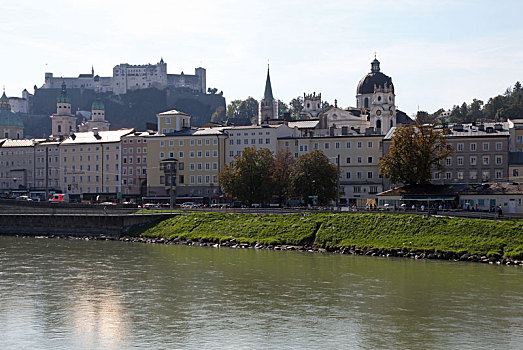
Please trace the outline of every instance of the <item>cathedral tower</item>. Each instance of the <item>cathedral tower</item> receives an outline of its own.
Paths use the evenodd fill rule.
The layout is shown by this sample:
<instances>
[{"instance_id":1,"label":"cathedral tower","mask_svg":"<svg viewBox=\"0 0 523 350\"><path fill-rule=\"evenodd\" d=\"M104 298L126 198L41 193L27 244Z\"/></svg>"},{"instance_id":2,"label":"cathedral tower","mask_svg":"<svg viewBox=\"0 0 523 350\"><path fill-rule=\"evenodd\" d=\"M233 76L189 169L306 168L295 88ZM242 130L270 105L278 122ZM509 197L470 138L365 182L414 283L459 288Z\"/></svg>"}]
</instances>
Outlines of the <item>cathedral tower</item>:
<instances>
[{"instance_id":1,"label":"cathedral tower","mask_svg":"<svg viewBox=\"0 0 523 350\"><path fill-rule=\"evenodd\" d=\"M274 99L272 91L271 81L270 80L269 68L268 66L267 75L265 89L263 99L259 102L258 124L260 125L266 122L271 119L278 119L278 101Z\"/></svg>"},{"instance_id":2,"label":"cathedral tower","mask_svg":"<svg viewBox=\"0 0 523 350\"><path fill-rule=\"evenodd\" d=\"M55 114L51 115L52 125L52 136L56 137L67 136L76 130L76 117L71 114L71 99L67 95L66 86L64 81L61 87L61 91L59 96L57 99L57 110Z\"/></svg>"},{"instance_id":3,"label":"cathedral tower","mask_svg":"<svg viewBox=\"0 0 523 350\"><path fill-rule=\"evenodd\" d=\"M370 121L370 126L380 134L385 134L394 126L396 126L396 112L394 86L390 77L380 72L380 62L375 58L371 63L371 72L366 75L358 84L356 97L357 101L357 107L369 115Z\"/></svg>"}]
</instances>

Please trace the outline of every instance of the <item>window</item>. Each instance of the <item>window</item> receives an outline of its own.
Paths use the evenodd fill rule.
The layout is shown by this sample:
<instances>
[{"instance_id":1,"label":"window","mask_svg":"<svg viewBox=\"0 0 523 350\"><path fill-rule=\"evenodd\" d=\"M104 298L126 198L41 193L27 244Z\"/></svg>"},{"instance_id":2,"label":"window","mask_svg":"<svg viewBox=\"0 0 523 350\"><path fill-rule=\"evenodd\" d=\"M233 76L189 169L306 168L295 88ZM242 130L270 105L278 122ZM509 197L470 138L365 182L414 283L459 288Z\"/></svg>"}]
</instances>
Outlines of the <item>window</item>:
<instances>
[{"instance_id":1,"label":"window","mask_svg":"<svg viewBox=\"0 0 523 350\"><path fill-rule=\"evenodd\" d=\"M482 181L488 181L490 177L490 172L487 170L483 171L482 172Z\"/></svg>"},{"instance_id":2,"label":"window","mask_svg":"<svg viewBox=\"0 0 523 350\"><path fill-rule=\"evenodd\" d=\"M461 152L461 150L462 152L464 148L464 144L462 143L458 143L457 146L457 150Z\"/></svg>"},{"instance_id":3,"label":"window","mask_svg":"<svg viewBox=\"0 0 523 350\"><path fill-rule=\"evenodd\" d=\"M190 151L190 158L194 158L195 156L195 152L194 151Z\"/></svg>"},{"instance_id":4,"label":"window","mask_svg":"<svg viewBox=\"0 0 523 350\"><path fill-rule=\"evenodd\" d=\"M179 151L179 158L183 158L184 156L184 152L183 151Z\"/></svg>"},{"instance_id":5,"label":"window","mask_svg":"<svg viewBox=\"0 0 523 350\"><path fill-rule=\"evenodd\" d=\"M519 175L519 170L517 169L513 169L512 174L513 177L518 177Z\"/></svg>"},{"instance_id":6,"label":"window","mask_svg":"<svg viewBox=\"0 0 523 350\"><path fill-rule=\"evenodd\" d=\"M200 158L202 157L202 151L197 151L197 157Z\"/></svg>"},{"instance_id":7,"label":"window","mask_svg":"<svg viewBox=\"0 0 523 350\"><path fill-rule=\"evenodd\" d=\"M495 173L495 178L497 179L501 179L502 177L502 170L496 170Z\"/></svg>"},{"instance_id":8,"label":"window","mask_svg":"<svg viewBox=\"0 0 523 350\"><path fill-rule=\"evenodd\" d=\"M237 145L241 145L241 139L237 139L236 141Z\"/></svg>"},{"instance_id":9,"label":"window","mask_svg":"<svg viewBox=\"0 0 523 350\"><path fill-rule=\"evenodd\" d=\"M161 140L163 141L160 141L160 147L165 147L165 141Z\"/></svg>"},{"instance_id":10,"label":"window","mask_svg":"<svg viewBox=\"0 0 523 350\"><path fill-rule=\"evenodd\" d=\"M438 172L434 172L433 177L434 180L438 180L440 177L440 173Z\"/></svg>"},{"instance_id":11,"label":"window","mask_svg":"<svg viewBox=\"0 0 523 350\"><path fill-rule=\"evenodd\" d=\"M190 170L193 171L195 170L195 164L194 163L190 163Z\"/></svg>"},{"instance_id":12,"label":"window","mask_svg":"<svg viewBox=\"0 0 523 350\"><path fill-rule=\"evenodd\" d=\"M202 145L202 140L200 139L198 139L197 142L198 145Z\"/></svg>"},{"instance_id":13,"label":"window","mask_svg":"<svg viewBox=\"0 0 523 350\"><path fill-rule=\"evenodd\" d=\"M459 156L458 158L457 156L457 163L458 165L462 165L464 164L463 160L463 156Z\"/></svg>"},{"instance_id":14,"label":"window","mask_svg":"<svg viewBox=\"0 0 523 350\"><path fill-rule=\"evenodd\" d=\"M271 143L270 140L271 142L270 138L266 138L266 144L270 144Z\"/></svg>"},{"instance_id":15,"label":"window","mask_svg":"<svg viewBox=\"0 0 523 350\"><path fill-rule=\"evenodd\" d=\"M340 143L338 142L335 143L335 148L338 149L340 148Z\"/></svg>"},{"instance_id":16,"label":"window","mask_svg":"<svg viewBox=\"0 0 523 350\"><path fill-rule=\"evenodd\" d=\"M330 147L330 143L329 142L325 142L324 145L324 149L329 149Z\"/></svg>"},{"instance_id":17,"label":"window","mask_svg":"<svg viewBox=\"0 0 523 350\"><path fill-rule=\"evenodd\" d=\"M160 152L160 159L164 159L165 157L165 153L164 152Z\"/></svg>"},{"instance_id":18,"label":"window","mask_svg":"<svg viewBox=\"0 0 523 350\"><path fill-rule=\"evenodd\" d=\"M198 184L202 184L202 175L198 175L197 178L197 182Z\"/></svg>"},{"instance_id":19,"label":"window","mask_svg":"<svg viewBox=\"0 0 523 350\"><path fill-rule=\"evenodd\" d=\"M373 146L373 142L372 141L368 141L368 148L372 148Z\"/></svg>"},{"instance_id":20,"label":"window","mask_svg":"<svg viewBox=\"0 0 523 350\"><path fill-rule=\"evenodd\" d=\"M477 179L477 171L470 171L469 176L470 179L473 180Z\"/></svg>"},{"instance_id":21,"label":"window","mask_svg":"<svg viewBox=\"0 0 523 350\"><path fill-rule=\"evenodd\" d=\"M473 166L477 164L477 157L475 156L471 156L470 159L470 165L474 165Z\"/></svg>"},{"instance_id":22,"label":"window","mask_svg":"<svg viewBox=\"0 0 523 350\"><path fill-rule=\"evenodd\" d=\"M346 172L346 179L350 179L351 177L351 173L350 172Z\"/></svg>"},{"instance_id":23,"label":"window","mask_svg":"<svg viewBox=\"0 0 523 350\"><path fill-rule=\"evenodd\" d=\"M346 142L346 148L349 149L351 148L351 142Z\"/></svg>"},{"instance_id":24,"label":"window","mask_svg":"<svg viewBox=\"0 0 523 350\"><path fill-rule=\"evenodd\" d=\"M362 179L362 173L361 172L357 172L356 175L357 175L357 179Z\"/></svg>"},{"instance_id":25,"label":"window","mask_svg":"<svg viewBox=\"0 0 523 350\"><path fill-rule=\"evenodd\" d=\"M495 159L496 161L496 165L501 165L503 162L503 157L500 155L496 155Z\"/></svg>"},{"instance_id":26,"label":"window","mask_svg":"<svg viewBox=\"0 0 523 350\"><path fill-rule=\"evenodd\" d=\"M470 146L470 151L476 151L477 145L476 143L471 143Z\"/></svg>"},{"instance_id":27,"label":"window","mask_svg":"<svg viewBox=\"0 0 523 350\"><path fill-rule=\"evenodd\" d=\"M251 139L251 143L252 145L256 144L256 139Z\"/></svg>"},{"instance_id":28,"label":"window","mask_svg":"<svg viewBox=\"0 0 523 350\"><path fill-rule=\"evenodd\" d=\"M319 144L318 143L314 143L314 149L317 150L319 149Z\"/></svg>"},{"instance_id":29,"label":"window","mask_svg":"<svg viewBox=\"0 0 523 350\"><path fill-rule=\"evenodd\" d=\"M489 161L490 157L488 156L484 156L482 157L483 163L483 165L489 165Z\"/></svg>"},{"instance_id":30,"label":"window","mask_svg":"<svg viewBox=\"0 0 523 350\"><path fill-rule=\"evenodd\" d=\"M457 173L457 177L459 180L463 180L464 179L464 175L463 171L458 171Z\"/></svg>"},{"instance_id":31,"label":"window","mask_svg":"<svg viewBox=\"0 0 523 350\"><path fill-rule=\"evenodd\" d=\"M370 170L367 174L367 178L370 179L374 178L373 177L373 172L371 171Z\"/></svg>"},{"instance_id":32,"label":"window","mask_svg":"<svg viewBox=\"0 0 523 350\"><path fill-rule=\"evenodd\" d=\"M360 164L362 163L362 157L357 157L357 163Z\"/></svg>"},{"instance_id":33,"label":"window","mask_svg":"<svg viewBox=\"0 0 523 350\"><path fill-rule=\"evenodd\" d=\"M452 178L452 172L447 172L445 173L445 177L448 181L449 180Z\"/></svg>"},{"instance_id":34,"label":"window","mask_svg":"<svg viewBox=\"0 0 523 350\"><path fill-rule=\"evenodd\" d=\"M362 148L362 143L363 142L359 141L357 143L357 148L360 149Z\"/></svg>"},{"instance_id":35,"label":"window","mask_svg":"<svg viewBox=\"0 0 523 350\"><path fill-rule=\"evenodd\" d=\"M484 143L483 144L483 151L488 151L489 149L489 144L490 143L486 142Z\"/></svg>"},{"instance_id":36,"label":"window","mask_svg":"<svg viewBox=\"0 0 523 350\"><path fill-rule=\"evenodd\" d=\"M368 163L371 164L372 164L373 160L373 157L369 156L368 159Z\"/></svg>"},{"instance_id":37,"label":"window","mask_svg":"<svg viewBox=\"0 0 523 350\"><path fill-rule=\"evenodd\" d=\"M446 160L446 166L451 166L452 164L452 157L447 157Z\"/></svg>"},{"instance_id":38,"label":"window","mask_svg":"<svg viewBox=\"0 0 523 350\"><path fill-rule=\"evenodd\" d=\"M351 158L349 157L346 158L346 163L349 164L351 163Z\"/></svg>"},{"instance_id":39,"label":"window","mask_svg":"<svg viewBox=\"0 0 523 350\"><path fill-rule=\"evenodd\" d=\"M354 186L353 188L353 192L356 193L361 193L361 186Z\"/></svg>"},{"instance_id":40,"label":"window","mask_svg":"<svg viewBox=\"0 0 523 350\"><path fill-rule=\"evenodd\" d=\"M192 175L190 177L190 183L193 184L195 183L195 177L196 176Z\"/></svg>"},{"instance_id":41,"label":"window","mask_svg":"<svg viewBox=\"0 0 523 350\"><path fill-rule=\"evenodd\" d=\"M374 194L378 192L378 186L370 186L369 189L369 193Z\"/></svg>"}]
</instances>

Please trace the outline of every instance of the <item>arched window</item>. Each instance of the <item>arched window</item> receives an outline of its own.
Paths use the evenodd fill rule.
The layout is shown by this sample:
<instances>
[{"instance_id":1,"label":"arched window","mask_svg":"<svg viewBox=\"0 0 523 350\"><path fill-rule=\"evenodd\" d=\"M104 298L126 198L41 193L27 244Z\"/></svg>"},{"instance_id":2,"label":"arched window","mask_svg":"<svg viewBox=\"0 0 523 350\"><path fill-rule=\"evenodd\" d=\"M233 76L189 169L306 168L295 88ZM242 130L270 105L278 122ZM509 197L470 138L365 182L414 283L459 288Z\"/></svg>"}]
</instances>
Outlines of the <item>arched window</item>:
<instances>
[{"instance_id":1,"label":"arched window","mask_svg":"<svg viewBox=\"0 0 523 350\"><path fill-rule=\"evenodd\" d=\"M382 126L381 120L377 120L376 124L376 128L379 129L381 129L381 124Z\"/></svg>"},{"instance_id":2,"label":"arched window","mask_svg":"<svg viewBox=\"0 0 523 350\"><path fill-rule=\"evenodd\" d=\"M310 107L310 103L307 103L307 109L311 108Z\"/></svg>"},{"instance_id":3,"label":"arched window","mask_svg":"<svg viewBox=\"0 0 523 350\"><path fill-rule=\"evenodd\" d=\"M364 107L367 108L369 107L369 101L367 97L364 99Z\"/></svg>"},{"instance_id":4,"label":"arched window","mask_svg":"<svg viewBox=\"0 0 523 350\"><path fill-rule=\"evenodd\" d=\"M58 133L60 133L62 132L62 128L61 125L58 125L58 129L57 127Z\"/></svg>"}]
</instances>

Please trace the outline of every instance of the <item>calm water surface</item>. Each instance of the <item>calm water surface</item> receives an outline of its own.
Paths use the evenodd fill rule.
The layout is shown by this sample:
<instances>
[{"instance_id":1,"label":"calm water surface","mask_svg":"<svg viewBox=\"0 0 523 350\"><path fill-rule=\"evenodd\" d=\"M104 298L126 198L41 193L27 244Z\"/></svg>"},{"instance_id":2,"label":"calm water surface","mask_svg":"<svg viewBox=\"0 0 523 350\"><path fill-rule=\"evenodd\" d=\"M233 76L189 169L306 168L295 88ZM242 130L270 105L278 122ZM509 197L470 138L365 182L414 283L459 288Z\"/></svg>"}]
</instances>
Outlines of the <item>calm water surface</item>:
<instances>
[{"instance_id":1,"label":"calm water surface","mask_svg":"<svg viewBox=\"0 0 523 350\"><path fill-rule=\"evenodd\" d=\"M420 261L302 253L187 247L89 241L0 237L0 349L123 349L136 348L159 349L254 349L303 349L308 348L379 349L523 349L523 270L517 267L434 261Z\"/></svg>"}]
</instances>

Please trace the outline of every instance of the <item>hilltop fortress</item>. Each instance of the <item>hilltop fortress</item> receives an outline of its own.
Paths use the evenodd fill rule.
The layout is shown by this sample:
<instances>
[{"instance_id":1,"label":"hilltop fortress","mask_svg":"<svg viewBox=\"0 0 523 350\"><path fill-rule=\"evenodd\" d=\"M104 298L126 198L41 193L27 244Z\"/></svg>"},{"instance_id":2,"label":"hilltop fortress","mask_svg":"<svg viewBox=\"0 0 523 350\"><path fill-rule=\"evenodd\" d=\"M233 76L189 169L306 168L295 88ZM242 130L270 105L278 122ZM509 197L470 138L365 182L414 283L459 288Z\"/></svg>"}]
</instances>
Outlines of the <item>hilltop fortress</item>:
<instances>
[{"instance_id":1,"label":"hilltop fortress","mask_svg":"<svg viewBox=\"0 0 523 350\"><path fill-rule=\"evenodd\" d=\"M183 70L180 74L167 74L167 65L162 58L157 64L135 65L131 65L126 63L117 65L113 68L113 75L109 77L102 77L94 74L94 68L91 69L91 73L87 74L81 74L77 77L55 77L49 72L45 73L45 82L41 89L60 89L63 81L68 89L81 88L93 90L100 92L111 92L116 95L125 94L130 90L134 90L154 87L160 89L164 89L169 87L180 88L187 88L202 93L206 93L206 69L201 67L195 68L195 75L184 74Z\"/></svg>"}]
</instances>

